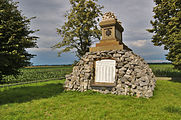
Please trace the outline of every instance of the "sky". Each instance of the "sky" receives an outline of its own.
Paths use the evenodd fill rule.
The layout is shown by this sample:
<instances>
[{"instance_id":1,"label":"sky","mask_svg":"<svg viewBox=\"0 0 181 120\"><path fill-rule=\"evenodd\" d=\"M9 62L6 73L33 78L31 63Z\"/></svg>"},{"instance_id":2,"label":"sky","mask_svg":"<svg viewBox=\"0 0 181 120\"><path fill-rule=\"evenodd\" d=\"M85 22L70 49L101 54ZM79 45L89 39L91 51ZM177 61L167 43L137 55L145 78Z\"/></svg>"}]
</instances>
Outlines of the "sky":
<instances>
[{"instance_id":1,"label":"sky","mask_svg":"<svg viewBox=\"0 0 181 120\"><path fill-rule=\"evenodd\" d=\"M35 30L38 29L41 31L34 33L40 38L37 40L38 48L30 48L26 50L30 53L38 55L31 59L32 65L51 65L72 64L77 58L73 52L64 53L59 58L57 52L61 50L59 49L52 50L54 49L50 48L63 39L57 34L56 29L63 25L66 20L64 16L67 10L71 8L68 0L13 0L19 2L18 7L19 10L22 10L22 14L29 18L35 16L37 17L31 21L31 28ZM152 42L151 43L151 38L153 34L147 32L146 29L151 28L150 20L154 18L151 17L155 14L152 12L154 5L153 0L98 0L98 4L105 6L102 10L103 13L110 11L114 13L118 20L120 20L124 29L123 36L123 42L137 54L144 58L146 62L150 63L151 62L167 62L165 59L165 55L168 51L164 50L163 47L154 46Z\"/></svg>"}]
</instances>

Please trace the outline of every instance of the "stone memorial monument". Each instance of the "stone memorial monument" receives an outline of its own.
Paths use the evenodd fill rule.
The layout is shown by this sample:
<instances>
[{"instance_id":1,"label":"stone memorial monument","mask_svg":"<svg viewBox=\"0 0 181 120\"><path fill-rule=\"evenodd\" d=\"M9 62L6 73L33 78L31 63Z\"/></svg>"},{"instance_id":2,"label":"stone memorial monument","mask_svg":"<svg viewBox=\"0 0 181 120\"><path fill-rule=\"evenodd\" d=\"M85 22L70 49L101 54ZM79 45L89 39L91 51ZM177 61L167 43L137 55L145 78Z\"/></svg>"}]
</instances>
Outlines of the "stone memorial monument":
<instances>
[{"instance_id":1,"label":"stone memorial monument","mask_svg":"<svg viewBox=\"0 0 181 120\"><path fill-rule=\"evenodd\" d=\"M122 95L129 95L148 98L153 96L153 92L155 87L155 77L148 65L141 57L133 53L132 50L125 45L122 40L122 33L124 30L120 22L116 18L113 13L109 12L104 14L102 20L100 24L102 31L102 39L99 44L98 42L95 47L90 48L90 51L85 54L80 60L73 68L73 72L69 75L66 75L65 90L81 91L92 90L107 94L108 93Z\"/></svg>"}]
</instances>

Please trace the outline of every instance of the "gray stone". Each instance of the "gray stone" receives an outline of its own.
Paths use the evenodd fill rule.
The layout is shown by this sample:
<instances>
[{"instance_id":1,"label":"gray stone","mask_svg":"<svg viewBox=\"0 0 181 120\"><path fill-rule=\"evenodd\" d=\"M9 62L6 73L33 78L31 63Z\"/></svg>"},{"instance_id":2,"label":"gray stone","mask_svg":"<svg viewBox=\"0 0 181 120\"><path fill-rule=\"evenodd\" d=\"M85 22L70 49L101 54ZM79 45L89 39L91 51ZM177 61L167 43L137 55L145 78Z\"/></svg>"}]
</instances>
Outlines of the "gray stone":
<instances>
[{"instance_id":1,"label":"gray stone","mask_svg":"<svg viewBox=\"0 0 181 120\"><path fill-rule=\"evenodd\" d=\"M123 67L118 70L120 71L124 71L124 73L127 69L128 68Z\"/></svg>"},{"instance_id":2,"label":"gray stone","mask_svg":"<svg viewBox=\"0 0 181 120\"><path fill-rule=\"evenodd\" d=\"M91 75L92 74L86 73L85 74L85 79L90 79Z\"/></svg>"},{"instance_id":3,"label":"gray stone","mask_svg":"<svg viewBox=\"0 0 181 120\"><path fill-rule=\"evenodd\" d=\"M145 86L149 84L145 82L140 82L140 86Z\"/></svg>"},{"instance_id":4,"label":"gray stone","mask_svg":"<svg viewBox=\"0 0 181 120\"><path fill-rule=\"evenodd\" d=\"M153 91L149 90L145 93L145 97L148 98L152 96L153 96Z\"/></svg>"},{"instance_id":5,"label":"gray stone","mask_svg":"<svg viewBox=\"0 0 181 120\"><path fill-rule=\"evenodd\" d=\"M131 77L131 75L124 74L126 75L122 76L126 78L126 79L130 79Z\"/></svg>"},{"instance_id":6,"label":"gray stone","mask_svg":"<svg viewBox=\"0 0 181 120\"><path fill-rule=\"evenodd\" d=\"M135 89L136 87L136 85L132 85L132 88Z\"/></svg>"},{"instance_id":7,"label":"gray stone","mask_svg":"<svg viewBox=\"0 0 181 120\"><path fill-rule=\"evenodd\" d=\"M125 75L125 71L119 70L118 72L120 77L123 77Z\"/></svg>"},{"instance_id":8,"label":"gray stone","mask_svg":"<svg viewBox=\"0 0 181 120\"><path fill-rule=\"evenodd\" d=\"M68 74L64 77L69 78L71 77L71 74Z\"/></svg>"},{"instance_id":9,"label":"gray stone","mask_svg":"<svg viewBox=\"0 0 181 120\"><path fill-rule=\"evenodd\" d=\"M124 51L118 51L117 53L121 54L122 55L126 54L125 53Z\"/></svg>"},{"instance_id":10,"label":"gray stone","mask_svg":"<svg viewBox=\"0 0 181 120\"><path fill-rule=\"evenodd\" d=\"M123 55L119 54L113 54L113 57L117 58L115 57L121 57Z\"/></svg>"},{"instance_id":11,"label":"gray stone","mask_svg":"<svg viewBox=\"0 0 181 120\"><path fill-rule=\"evenodd\" d=\"M105 94L111 93L110 92L109 90L105 90L104 93Z\"/></svg>"},{"instance_id":12,"label":"gray stone","mask_svg":"<svg viewBox=\"0 0 181 120\"><path fill-rule=\"evenodd\" d=\"M138 97L143 97L148 98L152 96L153 96L153 91L155 87L155 82L156 84L154 73L153 75L152 71L146 63L140 56L136 55L132 52L124 50L120 50L116 51L117 50L111 50L113 51L92 52L87 52L81 59L76 66L73 67L73 72L70 74L65 76L66 78L65 85L64 85L67 90L80 91L85 91L89 89L95 91L100 92L106 94L108 93L122 95L135 95ZM110 58L115 60L116 62L116 66L115 72L116 70L115 81L115 86L111 88L112 87L101 86L103 87L96 87L96 89L90 86L93 82L94 84L95 74L95 61L101 59L102 59L102 57L105 59Z\"/></svg>"},{"instance_id":13,"label":"gray stone","mask_svg":"<svg viewBox=\"0 0 181 120\"><path fill-rule=\"evenodd\" d=\"M122 77L121 80L122 83L124 83L128 80L124 77Z\"/></svg>"},{"instance_id":14,"label":"gray stone","mask_svg":"<svg viewBox=\"0 0 181 120\"><path fill-rule=\"evenodd\" d=\"M133 72L132 71L128 69L126 72L127 75L129 75Z\"/></svg>"}]
</instances>

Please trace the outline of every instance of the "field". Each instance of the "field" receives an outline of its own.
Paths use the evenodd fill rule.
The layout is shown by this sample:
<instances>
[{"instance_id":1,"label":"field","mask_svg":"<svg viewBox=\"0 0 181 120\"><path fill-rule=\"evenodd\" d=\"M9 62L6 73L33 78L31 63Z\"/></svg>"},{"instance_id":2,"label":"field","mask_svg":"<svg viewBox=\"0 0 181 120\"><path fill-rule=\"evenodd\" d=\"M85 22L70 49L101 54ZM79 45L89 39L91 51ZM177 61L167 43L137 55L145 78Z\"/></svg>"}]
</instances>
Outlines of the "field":
<instances>
[{"instance_id":1,"label":"field","mask_svg":"<svg viewBox=\"0 0 181 120\"><path fill-rule=\"evenodd\" d=\"M33 81L48 80L53 80L62 79L62 77L66 77L64 76L72 71L72 66L36 66L34 67L29 67L21 69L22 74L19 75L15 77L10 75L5 77L4 76L3 84L7 84L23 82ZM179 71L175 69L172 68L174 67L170 64L150 64L150 68L151 67L153 72L156 76L157 77L168 77L177 78L181 78L181 71Z\"/></svg>"},{"instance_id":2,"label":"field","mask_svg":"<svg viewBox=\"0 0 181 120\"><path fill-rule=\"evenodd\" d=\"M181 71L174 69L173 65L169 64L150 64L150 66L152 70L155 75L155 76L160 77L180 77L181 79Z\"/></svg>"},{"instance_id":3,"label":"field","mask_svg":"<svg viewBox=\"0 0 181 120\"><path fill-rule=\"evenodd\" d=\"M64 120L126 120L181 120L181 79L174 81L158 80L156 86L153 97L149 99L130 97L132 96L126 96L120 95L120 96L108 94L102 94L95 92L90 91L84 92L80 92L64 91L63 86L65 79L60 80L53 80L45 82L40 82L28 84L0 88L0 120ZM172 77L176 77L171 74L176 74L177 77L180 78L181 72L174 70L171 65L159 66L161 65L150 65L154 72L160 69L159 75L163 72L167 73L167 75L163 74L163 76ZM44 71L49 70L49 71L65 69L70 69L73 67L63 67L59 66L54 68L50 67L30 68L24 70L38 70L42 69ZM66 71L61 71L62 75L64 75ZM164 72L170 69L172 72Z\"/></svg>"},{"instance_id":4,"label":"field","mask_svg":"<svg viewBox=\"0 0 181 120\"><path fill-rule=\"evenodd\" d=\"M72 71L72 66L38 66L34 67L30 67L24 68L20 70L21 72L21 74L15 77L11 75L4 77L3 81L1 81L5 84L8 84L22 82L34 81L45 80L62 79L63 76L64 78L64 76Z\"/></svg>"}]
</instances>

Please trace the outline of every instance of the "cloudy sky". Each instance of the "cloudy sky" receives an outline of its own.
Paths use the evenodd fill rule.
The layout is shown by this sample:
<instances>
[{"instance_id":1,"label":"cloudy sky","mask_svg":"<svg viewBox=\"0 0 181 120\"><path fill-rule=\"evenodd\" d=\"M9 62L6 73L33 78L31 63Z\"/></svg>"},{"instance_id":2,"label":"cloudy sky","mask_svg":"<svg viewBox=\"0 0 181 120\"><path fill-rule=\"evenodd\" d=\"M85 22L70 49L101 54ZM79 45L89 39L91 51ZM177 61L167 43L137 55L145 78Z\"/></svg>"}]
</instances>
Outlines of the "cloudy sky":
<instances>
[{"instance_id":1,"label":"cloudy sky","mask_svg":"<svg viewBox=\"0 0 181 120\"><path fill-rule=\"evenodd\" d=\"M30 61L33 62L33 65L50 65L67 64L71 64L76 58L74 53L65 53L59 58L57 55L58 50L53 50L50 48L61 40L60 36L57 35L56 30L59 26L63 25L66 20L64 17L65 12L70 9L69 0L25 0L19 1L21 0L14 0L19 2L18 6L21 11L22 9L24 16L31 17L36 16L36 19L32 20L31 25L31 29L37 29L41 30L35 34L41 38L37 41L39 48L34 48L28 49L29 52L38 55ZM154 5L153 0L99 0L98 4L105 6L102 11L104 13L109 11L114 12L118 19L122 22L122 26L124 27L123 38L123 42L129 47L137 54L144 58L148 62L165 62L165 55L168 51L163 50L163 47L152 46L151 40L152 34L148 33L145 29L151 28L150 21L152 18L153 14L152 10Z\"/></svg>"}]
</instances>

